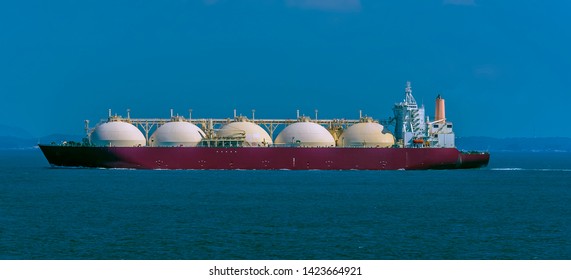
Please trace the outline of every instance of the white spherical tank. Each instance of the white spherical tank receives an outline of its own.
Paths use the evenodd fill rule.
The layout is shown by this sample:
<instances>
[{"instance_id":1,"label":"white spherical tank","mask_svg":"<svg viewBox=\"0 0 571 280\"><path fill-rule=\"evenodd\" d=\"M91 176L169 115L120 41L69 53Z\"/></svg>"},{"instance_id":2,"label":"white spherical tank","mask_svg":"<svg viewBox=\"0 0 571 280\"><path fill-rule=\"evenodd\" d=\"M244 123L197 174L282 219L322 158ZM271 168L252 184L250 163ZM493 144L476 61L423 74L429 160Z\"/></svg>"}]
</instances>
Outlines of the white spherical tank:
<instances>
[{"instance_id":1,"label":"white spherical tank","mask_svg":"<svg viewBox=\"0 0 571 280\"><path fill-rule=\"evenodd\" d=\"M238 137L245 136L245 144L251 146L265 146L273 144L273 142L270 136L263 128L256 124L251 122L243 121L239 121L237 122L233 122L225 125L217 131L216 135L219 137Z\"/></svg>"},{"instance_id":2,"label":"white spherical tank","mask_svg":"<svg viewBox=\"0 0 571 280\"><path fill-rule=\"evenodd\" d=\"M326 147L335 146L335 142L333 136L329 132L329 131L322 126L318 124L306 121L294 123L284 128L282 132L275 139L274 143L280 145L289 145L309 147Z\"/></svg>"},{"instance_id":3,"label":"white spherical tank","mask_svg":"<svg viewBox=\"0 0 571 280\"><path fill-rule=\"evenodd\" d=\"M196 146L202 139L205 134L200 128L193 124L189 122L181 121L171 121L159 127L153 134L150 139L150 146L177 146L192 147Z\"/></svg>"},{"instance_id":4,"label":"white spherical tank","mask_svg":"<svg viewBox=\"0 0 571 280\"><path fill-rule=\"evenodd\" d=\"M347 147L390 147L395 144L394 136L390 133L383 133L384 128L381 124L372 122L362 122L353 125L346 129L341 135L338 141L340 146Z\"/></svg>"},{"instance_id":5,"label":"white spherical tank","mask_svg":"<svg viewBox=\"0 0 571 280\"><path fill-rule=\"evenodd\" d=\"M124 147L141 146L146 146L146 141L145 137L139 129L130 123L119 121L112 121L97 125L91 135L91 144L98 146Z\"/></svg>"}]
</instances>

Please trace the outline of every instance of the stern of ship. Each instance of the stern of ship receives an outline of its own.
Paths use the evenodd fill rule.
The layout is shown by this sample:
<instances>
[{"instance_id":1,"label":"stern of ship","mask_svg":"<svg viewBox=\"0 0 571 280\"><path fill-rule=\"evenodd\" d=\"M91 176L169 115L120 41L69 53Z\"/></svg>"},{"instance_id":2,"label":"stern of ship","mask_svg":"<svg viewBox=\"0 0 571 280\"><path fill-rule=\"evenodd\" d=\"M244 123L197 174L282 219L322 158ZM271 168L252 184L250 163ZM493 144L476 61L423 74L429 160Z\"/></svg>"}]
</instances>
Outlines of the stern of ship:
<instances>
[{"instance_id":1,"label":"stern of ship","mask_svg":"<svg viewBox=\"0 0 571 280\"><path fill-rule=\"evenodd\" d=\"M490 154L487 152L469 152L461 151L459 155L457 164L457 168L462 169L475 168L479 168L487 166L489 162L490 158Z\"/></svg>"}]
</instances>

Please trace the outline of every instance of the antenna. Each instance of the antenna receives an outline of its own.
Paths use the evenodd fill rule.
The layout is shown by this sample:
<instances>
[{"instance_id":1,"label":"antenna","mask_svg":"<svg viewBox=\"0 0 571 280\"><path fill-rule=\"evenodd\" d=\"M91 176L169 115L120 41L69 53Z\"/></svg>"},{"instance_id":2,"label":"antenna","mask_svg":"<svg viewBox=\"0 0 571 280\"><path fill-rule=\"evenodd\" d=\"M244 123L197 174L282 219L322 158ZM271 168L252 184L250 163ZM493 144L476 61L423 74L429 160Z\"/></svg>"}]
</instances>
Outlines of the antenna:
<instances>
[{"instance_id":1,"label":"antenna","mask_svg":"<svg viewBox=\"0 0 571 280\"><path fill-rule=\"evenodd\" d=\"M85 128L86 136L90 137L89 136L89 120L85 120Z\"/></svg>"},{"instance_id":2,"label":"antenna","mask_svg":"<svg viewBox=\"0 0 571 280\"><path fill-rule=\"evenodd\" d=\"M407 81L405 91L405 102L410 105L415 105L417 104L415 99L414 98L412 94L411 82L409 81Z\"/></svg>"}]
</instances>

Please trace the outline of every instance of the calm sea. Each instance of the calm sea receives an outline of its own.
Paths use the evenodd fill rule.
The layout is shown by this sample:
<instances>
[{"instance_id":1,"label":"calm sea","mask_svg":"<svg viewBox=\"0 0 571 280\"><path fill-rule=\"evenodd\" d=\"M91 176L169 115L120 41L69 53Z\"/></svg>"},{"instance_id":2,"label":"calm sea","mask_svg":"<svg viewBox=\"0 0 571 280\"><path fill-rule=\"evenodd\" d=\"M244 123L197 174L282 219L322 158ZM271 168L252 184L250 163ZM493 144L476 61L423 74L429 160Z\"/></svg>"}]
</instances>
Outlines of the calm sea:
<instances>
[{"instance_id":1,"label":"calm sea","mask_svg":"<svg viewBox=\"0 0 571 280\"><path fill-rule=\"evenodd\" d=\"M39 150L0 151L0 259L571 259L571 153L494 153L489 167L478 170L418 171L163 171L50 168Z\"/></svg>"}]
</instances>

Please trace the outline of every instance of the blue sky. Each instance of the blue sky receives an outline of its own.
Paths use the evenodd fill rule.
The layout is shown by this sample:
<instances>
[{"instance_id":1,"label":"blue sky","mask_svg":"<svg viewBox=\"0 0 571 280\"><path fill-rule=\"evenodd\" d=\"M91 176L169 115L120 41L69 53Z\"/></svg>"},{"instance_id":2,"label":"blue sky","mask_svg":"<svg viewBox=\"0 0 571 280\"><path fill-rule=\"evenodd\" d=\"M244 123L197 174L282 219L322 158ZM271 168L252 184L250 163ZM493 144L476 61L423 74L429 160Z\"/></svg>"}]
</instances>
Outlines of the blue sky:
<instances>
[{"instance_id":1,"label":"blue sky","mask_svg":"<svg viewBox=\"0 0 571 280\"><path fill-rule=\"evenodd\" d=\"M422 0L376 1L358 0L262 0L130 1L65 1L3 1L0 5L0 124L24 128L36 137L53 133L82 134L85 118L95 122L107 115L108 107L122 115L130 107L132 117L168 117L170 108L185 116L192 107L194 117L231 117L233 108L248 116L256 108L256 118L294 118L296 109L310 116L316 108L321 118L358 118L358 110L376 118L392 116L391 106L402 99L405 81L412 80L415 97L425 103L429 115L433 115L435 97L439 92L447 101L447 117L454 122L457 135L507 137L571 136L569 117L571 70L571 36L569 15L571 1Z\"/></svg>"}]
</instances>

